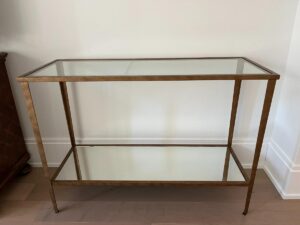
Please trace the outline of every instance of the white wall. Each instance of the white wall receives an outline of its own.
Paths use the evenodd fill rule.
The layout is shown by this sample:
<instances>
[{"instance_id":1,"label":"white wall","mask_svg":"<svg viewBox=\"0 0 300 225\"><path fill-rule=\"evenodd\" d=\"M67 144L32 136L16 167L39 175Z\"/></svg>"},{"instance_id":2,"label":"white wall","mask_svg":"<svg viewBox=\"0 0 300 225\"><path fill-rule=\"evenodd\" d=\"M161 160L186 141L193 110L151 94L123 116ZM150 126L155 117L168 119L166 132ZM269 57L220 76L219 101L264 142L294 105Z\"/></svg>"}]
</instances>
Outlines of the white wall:
<instances>
[{"instance_id":1,"label":"white wall","mask_svg":"<svg viewBox=\"0 0 300 225\"><path fill-rule=\"evenodd\" d=\"M146 57L224 56L242 55L250 58L281 73L285 70L296 7L298 0L254 0L250 1L230 0L190 0L186 1L174 0L156 0L152 1L130 0L109 1L59 0L0 0L0 49L9 52L7 65L18 108L22 126L32 157L32 163L39 163L30 125L19 86L15 81L15 77L46 62L56 58ZM105 142L109 141L130 142L148 141L153 142L194 142L213 141L220 142L226 139L232 92L232 82L195 82L167 83L121 83L86 84L71 87L71 103L75 121L76 133L82 141L92 141ZM33 88L33 92L43 136L46 142L49 160L53 165L57 164L66 148L66 140L67 134L61 105L56 102L60 101L57 85L36 84ZM237 124L237 142L244 165L251 163L254 140L256 136L265 84L251 81L244 83L242 87L241 100ZM269 128L273 127L270 121Z\"/></svg>"},{"instance_id":2,"label":"white wall","mask_svg":"<svg viewBox=\"0 0 300 225\"><path fill-rule=\"evenodd\" d=\"M300 93L300 63L299 65L300 53L300 3L298 6L290 48L284 80L282 85L282 89L277 110L274 129L272 133L270 148L267 154L266 161L266 168L284 198L300 198L300 117L300 103L299 99Z\"/></svg>"}]
</instances>

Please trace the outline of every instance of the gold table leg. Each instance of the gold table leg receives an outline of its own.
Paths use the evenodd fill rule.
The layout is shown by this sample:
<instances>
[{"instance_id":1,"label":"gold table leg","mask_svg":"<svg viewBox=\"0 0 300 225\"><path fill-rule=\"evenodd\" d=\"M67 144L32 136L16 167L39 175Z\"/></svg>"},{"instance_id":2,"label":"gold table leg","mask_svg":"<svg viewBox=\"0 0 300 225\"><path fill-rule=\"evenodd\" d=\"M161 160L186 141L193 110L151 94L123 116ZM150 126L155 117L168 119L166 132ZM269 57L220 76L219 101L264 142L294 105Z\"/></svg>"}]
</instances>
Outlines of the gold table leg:
<instances>
[{"instance_id":1,"label":"gold table leg","mask_svg":"<svg viewBox=\"0 0 300 225\"><path fill-rule=\"evenodd\" d=\"M234 130L236 118L237 111L239 98L241 85L241 80L235 80L234 90L233 95L233 99L232 104L230 122L229 131L228 135L227 148L224 166L223 175L223 181L227 181L229 165L230 155L230 148L232 147L232 143Z\"/></svg>"},{"instance_id":2,"label":"gold table leg","mask_svg":"<svg viewBox=\"0 0 300 225\"><path fill-rule=\"evenodd\" d=\"M25 96L27 110L29 115L33 130L38 149L42 164L44 174L49 183L49 185L50 195L54 211L57 213L59 212L56 201L55 196L55 195L51 181L50 176L49 170L46 157L44 148L39 128L35 110L34 108L33 101L30 90L29 83L27 82L22 82L21 84L23 92L24 98Z\"/></svg>"},{"instance_id":3,"label":"gold table leg","mask_svg":"<svg viewBox=\"0 0 300 225\"><path fill-rule=\"evenodd\" d=\"M69 135L71 142L74 159L75 167L78 181L82 179L80 167L77 150L76 147L76 143L73 126L72 120L70 107L67 88L66 82L59 82L61 92L64 108L66 118L68 127Z\"/></svg>"},{"instance_id":4,"label":"gold table leg","mask_svg":"<svg viewBox=\"0 0 300 225\"><path fill-rule=\"evenodd\" d=\"M258 164L259 159L263 142L265 132L268 118L272 100L274 92L276 81L277 80L268 80L266 92L262 111L259 128L256 144L254 156L252 166L250 179L249 181L247 194L245 206L243 213L245 216L248 212L249 206L253 188L254 183Z\"/></svg>"}]
</instances>

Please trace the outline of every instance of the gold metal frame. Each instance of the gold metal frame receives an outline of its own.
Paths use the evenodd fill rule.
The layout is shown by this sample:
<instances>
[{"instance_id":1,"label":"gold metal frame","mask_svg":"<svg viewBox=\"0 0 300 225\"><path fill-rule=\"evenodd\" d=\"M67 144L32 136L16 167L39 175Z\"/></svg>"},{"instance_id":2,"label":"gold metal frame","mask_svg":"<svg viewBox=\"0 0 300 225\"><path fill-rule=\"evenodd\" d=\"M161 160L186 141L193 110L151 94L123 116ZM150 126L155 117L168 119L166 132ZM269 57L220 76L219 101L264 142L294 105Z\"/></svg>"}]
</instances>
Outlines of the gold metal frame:
<instances>
[{"instance_id":1,"label":"gold metal frame","mask_svg":"<svg viewBox=\"0 0 300 225\"><path fill-rule=\"evenodd\" d=\"M276 82L280 77L278 74L244 57L211 57L209 58L174 58L174 60L181 59L242 59L254 65L267 72L266 74L241 74L242 65L238 66L237 70L237 74L227 75L229 74L203 75L176 75L118 76L107 76L103 75L95 76L28 76L31 74L55 62L75 60L98 60L96 59L73 59L55 60L24 75L16 78L21 84L27 107L43 167L44 174L49 183L49 190L52 203L55 212L60 212L58 211L53 185L176 185L217 186L243 186L248 187L245 207L243 213L245 216L248 211L260 155L269 113ZM231 80L235 81L228 138L227 144L205 144L199 145L191 144L183 145L179 144L175 145L157 145L153 144L135 145L116 144L98 145L101 146L183 146L196 147L200 146L213 147L227 147L227 149L224 166L223 181L122 181L100 180L82 180L79 162L77 154L77 146L98 146L93 144L80 145L76 143L73 126L66 82L89 82L96 81L100 82L107 81L184 81L186 80ZM71 143L71 147L63 160L52 176L50 175L44 148L29 85L29 82L59 82L70 139ZM232 147L233 137L241 85L242 80L267 80L267 85L257 138L250 178L246 173ZM56 178L71 154L73 153L77 178L77 180L56 180ZM232 156L246 181L227 181L230 154ZM164 60L164 58L154 58L154 60ZM100 59L104 61L109 59ZM118 61L123 59L114 59ZM142 59L133 59L137 61Z\"/></svg>"}]
</instances>

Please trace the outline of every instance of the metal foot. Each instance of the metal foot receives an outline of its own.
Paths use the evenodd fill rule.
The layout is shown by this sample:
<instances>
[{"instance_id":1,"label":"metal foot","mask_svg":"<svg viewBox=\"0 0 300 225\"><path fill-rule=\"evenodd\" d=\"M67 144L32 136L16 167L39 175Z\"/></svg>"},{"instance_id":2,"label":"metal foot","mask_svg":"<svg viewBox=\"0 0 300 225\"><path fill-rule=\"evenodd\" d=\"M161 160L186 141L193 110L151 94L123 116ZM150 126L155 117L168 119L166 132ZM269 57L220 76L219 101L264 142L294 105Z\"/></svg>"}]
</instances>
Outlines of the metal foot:
<instances>
[{"instance_id":1,"label":"metal foot","mask_svg":"<svg viewBox=\"0 0 300 225\"><path fill-rule=\"evenodd\" d=\"M252 187L254 186L249 186L251 187L248 187L247 197L246 198L245 207L243 213L244 216L246 216L248 212L250 201L252 193Z\"/></svg>"},{"instance_id":2,"label":"metal foot","mask_svg":"<svg viewBox=\"0 0 300 225\"><path fill-rule=\"evenodd\" d=\"M246 199L245 206L243 213L243 215L246 215L248 212L249 207L252 193L253 187L253 182L248 188Z\"/></svg>"},{"instance_id":3,"label":"metal foot","mask_svg":"<svg viewBox=\"0 0 300 225\"><path fill-rule=\"evenodd\" d=\"M58 209L56 200L54 190L52 185L50 185L49 194L50 192L50 197L52 202L53 208L55 212L56 213L60 212L59 211Z\"/></svg>"}]
</instances>

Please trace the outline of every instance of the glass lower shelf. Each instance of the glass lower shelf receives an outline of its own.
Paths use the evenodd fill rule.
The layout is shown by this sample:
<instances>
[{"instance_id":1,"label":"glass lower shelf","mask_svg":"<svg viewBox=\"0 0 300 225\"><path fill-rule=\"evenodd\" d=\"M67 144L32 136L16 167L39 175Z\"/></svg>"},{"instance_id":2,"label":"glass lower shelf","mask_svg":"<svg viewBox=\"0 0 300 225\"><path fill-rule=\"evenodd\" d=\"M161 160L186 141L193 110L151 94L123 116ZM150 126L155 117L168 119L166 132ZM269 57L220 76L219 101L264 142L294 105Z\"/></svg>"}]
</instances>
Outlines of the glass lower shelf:
<instances>
[{"instance_id":1,"label":"glass lower shelf","mask_svg":"<svg viewBox=\"0 0 300 225\"><path fill-rule=\"evenodd\" d=\"M166 146L162 147L130 146L76 146L82 181L183 181L224 181L224 172L226 168L225 164L227 147L174 147ZM76 181L77 179L73 152L72 152L54 181ZM228 163L227 177L225 181L240 181L244 182L245 180L233 157L230 155Z\"/></svg>"}]
</instances>

